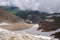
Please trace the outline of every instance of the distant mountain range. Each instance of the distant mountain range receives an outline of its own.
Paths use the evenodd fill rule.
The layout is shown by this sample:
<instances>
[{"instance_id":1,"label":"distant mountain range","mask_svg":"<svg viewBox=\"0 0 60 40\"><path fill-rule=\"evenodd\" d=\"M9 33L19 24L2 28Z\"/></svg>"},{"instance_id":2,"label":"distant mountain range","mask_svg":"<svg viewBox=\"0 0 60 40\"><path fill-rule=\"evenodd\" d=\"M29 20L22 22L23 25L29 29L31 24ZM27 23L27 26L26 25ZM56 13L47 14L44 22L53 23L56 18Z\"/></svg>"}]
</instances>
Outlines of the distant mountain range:
<instances>
[{"instance_id":1,"label":"distant mountain range","mask_svg":"<svg viewBox=\"0 0 60 40\"><path fill-rule=\"evenodd\" d=\"M50 13L40 12L38 10L21 10L21 9L19 9L18 7L15 7L15 6L0 6L0 9L2 9L8 11L9 13L15 14L17 16L21 17L22 19L27 20L28 19L28 20L31 20L31 19L29 19L29 17L28 17L30 14L31 16L34 15L35 16L35 19L38 16L41 21L41 19L44 20L46 18L46 16L57 15L57 16L60 15L60 13L53 13L53 14L49 14ZM34 21L33 19L32 21ZM30 17L30 18L32 18Z\"/></svg>"}]
</instances>

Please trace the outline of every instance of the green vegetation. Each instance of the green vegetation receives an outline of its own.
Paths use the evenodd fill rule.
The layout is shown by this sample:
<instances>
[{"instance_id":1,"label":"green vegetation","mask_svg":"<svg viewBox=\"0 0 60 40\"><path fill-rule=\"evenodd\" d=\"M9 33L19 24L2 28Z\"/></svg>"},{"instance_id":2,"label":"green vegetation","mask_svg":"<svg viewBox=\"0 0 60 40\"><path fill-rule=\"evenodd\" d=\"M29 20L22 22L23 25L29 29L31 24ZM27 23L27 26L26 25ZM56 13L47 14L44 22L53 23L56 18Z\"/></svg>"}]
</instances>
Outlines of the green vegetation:
<instances>
[{"instance_id":1,"label":"green vegetation","mask_svg":"<svg viewBox=\"0 0 60 40\"><path fill-rule=\"evenodd\" d=\"M36 10L37 11L29 10L21 10L17 7L5 6L0 6L0 9L3 9L9 12L10 13L14 14L20 17L25 20L27 19L29 14L33 15L33 14L38 16L42 19L44 19L46 14L48 14L44 12L40 12Z\"/></svg>"},{"instance_id":2,"label":"green vegetation","mask_svg":"<svg viewBox=\"0 0 60 40\"><path fill-rule=\"evenodd\" d=\"M26 20L27 19L29 14L31 15L35 15L39 17L40 19L44 19L47 14L47 13L36 11L30 10L26 10L24 11L20 11L15 14L16 15Z\"/></svg>"},{"instance_id":3,"label":"green vegetation","mask_svg":"<svg viewBox=\"0 0 60 40\"><path fill-rule=\"evenodd\" d=\"M0 6L0 10L1 9L8 11L9 13L16 14L18 10L19 11L20 11L18 7L14 7L6 6Z\"/></svg>"},{"instance_id":4,"label":"green vegetation","mask_svg":"<svg viewBox=\"0 0 60 40\"><path fill-rule=\"evenodd\" d=\"M39 18L44 20L47 14L48 16L49 14L44 12L40 12L36 10L35 11L31 10L21 10L17 7L4 6L0 6L0 9L3 9L13 14L15 14L15 15L20 17L25 20L27 19L29 14L31 15L35 15L39 17ZM55 22L60 22L60 17L55 17L55 16L51 18L55 19ZM56 12L55 15L57 14ZM53 13L53 15L54 15L54 14Z\"/></svg>"},{"instance_id":5,"label":"green vegetation","mask_svg":"<svg viewBox=\"0 0 60 40\"><path fill-rule=\"evenodd\" d=\"M60 15L59 17L53 16L52 19L56 20L54 21L55 25L59 25L60 27Z\"/></svg>"}]
</instances>

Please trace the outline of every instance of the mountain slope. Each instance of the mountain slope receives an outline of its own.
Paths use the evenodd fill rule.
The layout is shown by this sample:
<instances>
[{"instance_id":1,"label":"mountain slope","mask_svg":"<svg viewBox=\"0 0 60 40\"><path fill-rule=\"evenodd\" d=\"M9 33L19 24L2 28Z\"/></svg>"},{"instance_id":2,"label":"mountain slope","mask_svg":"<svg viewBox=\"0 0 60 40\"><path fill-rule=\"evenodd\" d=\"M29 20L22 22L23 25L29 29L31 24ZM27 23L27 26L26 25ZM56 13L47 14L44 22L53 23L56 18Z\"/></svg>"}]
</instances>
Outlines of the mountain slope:
<instances>
[{"instance_id":1,"label":"mountain slope","mask_svg":"<svg viewBox=\"0 0 60 40\"><path fill-rule=\"evenodd\" d=\"M15 30L13 31L17 30L26 29L32 27L32 25L24 22L22 18L21 20L21 18L16 16L12 14L8 14L10 13L4 10L0 9L0 25L1 23L0 27L6 29L11 30ZM7 23L7 25L3 25L6 24ZM2 25L2 23L3 23L3 24Z\"/></svg>"},{"instance_id":2,"label":"mountain slope","mask_svg":"<svg viewBox=\"0 0 60 40\"><path fill-rule=\"evenodd\" d=\"M14 15L10 14L8 14L10 13L4 10L0 9L0 22L4 22L2 21L7 22L14 22L12 23L22 21L22 19Z\"/></svg>"}]
</instances>

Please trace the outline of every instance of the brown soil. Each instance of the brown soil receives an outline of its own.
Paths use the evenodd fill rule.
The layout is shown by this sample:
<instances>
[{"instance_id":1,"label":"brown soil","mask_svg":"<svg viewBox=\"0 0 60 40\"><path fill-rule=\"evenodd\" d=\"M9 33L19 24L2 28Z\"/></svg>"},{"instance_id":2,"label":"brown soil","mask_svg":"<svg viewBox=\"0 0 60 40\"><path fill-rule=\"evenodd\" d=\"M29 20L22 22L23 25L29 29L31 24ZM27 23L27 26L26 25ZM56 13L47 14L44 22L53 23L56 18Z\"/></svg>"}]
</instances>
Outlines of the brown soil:
<instances>
[{"instance_id":1,"label":"brown soil","mask_svg":"<svg viewBox=\"0 0 60 40\"><path fill-rule=\"evenodd\" d=\"M34 25L33 24L29 24L22 22L18 23L14 23L14 24L1 26L1 28L2 28L13 31L20 30L22 30L30 28Z\"/></svg>"}]
</instances>

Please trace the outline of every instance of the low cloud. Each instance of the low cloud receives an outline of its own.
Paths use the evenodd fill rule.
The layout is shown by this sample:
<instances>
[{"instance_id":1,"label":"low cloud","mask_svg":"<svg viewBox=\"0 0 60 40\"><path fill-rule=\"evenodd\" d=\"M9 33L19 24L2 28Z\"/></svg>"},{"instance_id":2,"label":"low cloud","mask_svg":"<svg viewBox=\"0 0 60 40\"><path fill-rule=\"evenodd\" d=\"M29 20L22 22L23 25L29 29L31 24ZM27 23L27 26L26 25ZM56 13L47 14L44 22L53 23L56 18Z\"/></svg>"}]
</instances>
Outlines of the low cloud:
<instances>
[{"instance_id":1,"label":"low cloud","mask_svg":"<svg viewBox=\"0 0 60 40\"><path fill-rule=\"evenodd\" d=\"M3 3L1 2L7 2L5 3L4 4L4 5L8 5L10 6L13 5L11 6L16 6L23 10L27 10L28 9L33 10L37 10L47 12L52 13L56 12L60 12L60 0L12 0L6 1L8 0L2 0L4 1L0 1L0 5L2 5ZM7 3L8 3L9 4L7 4Z\"/></svg>"}]
</instances>

